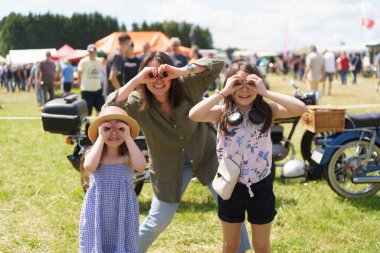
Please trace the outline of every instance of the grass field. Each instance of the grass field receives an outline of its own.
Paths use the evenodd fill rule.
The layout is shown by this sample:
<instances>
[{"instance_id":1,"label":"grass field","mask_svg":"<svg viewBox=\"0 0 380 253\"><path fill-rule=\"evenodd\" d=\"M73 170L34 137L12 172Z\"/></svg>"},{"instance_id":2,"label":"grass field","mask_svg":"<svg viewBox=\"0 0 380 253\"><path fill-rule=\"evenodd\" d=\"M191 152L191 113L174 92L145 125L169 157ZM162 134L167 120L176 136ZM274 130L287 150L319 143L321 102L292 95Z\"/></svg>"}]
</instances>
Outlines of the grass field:
<instances>
[{"instance_id":1,"label":"grass field","mask_svg":"<svg viewBox=\"0 0 380 253\"><path fill-rule=\"evenodd\" d=\"M78 227L80 211L84 195L79 182L79 175L71 166L65 156L70 154L73 147L65 144L64 136L43 132L41 120L14 120L0 119L0 252L8 253L31 252L35 253L60 252L78 252ZM278 178L274 185L277 201L276 206L278 214L274 222L271 236L273 252L380 252L379 228L380 224L380 193L368 199L351 201L338 197L327 185L326 181L316 181L301 183L283 184ZM195 180L190 185L171 224L152 246L150 252L220 252L222 238L220 226L217 216L217 208L208 190ZM380 104L380 94L375 92L375 79L359 79L357 87L352 85L342 86L335 80L331 96L322 96L322 104L344 105L367 104ZM0 117L13 116L38 117L40 112L36 104L34 94L26 92L9 94L3 88L0 92L0 102L5 108L0 110ZM139 198L141 222L148 214L152 193L150 184L146 184ZM289 77L269 76L271 90L291 94L292 88L288 86ZM298 150L300 138L304 129L299 125L293 140ZM380 111L379 108L353 109L347 112L372 111Z\"/></svg>"}]
</instances>

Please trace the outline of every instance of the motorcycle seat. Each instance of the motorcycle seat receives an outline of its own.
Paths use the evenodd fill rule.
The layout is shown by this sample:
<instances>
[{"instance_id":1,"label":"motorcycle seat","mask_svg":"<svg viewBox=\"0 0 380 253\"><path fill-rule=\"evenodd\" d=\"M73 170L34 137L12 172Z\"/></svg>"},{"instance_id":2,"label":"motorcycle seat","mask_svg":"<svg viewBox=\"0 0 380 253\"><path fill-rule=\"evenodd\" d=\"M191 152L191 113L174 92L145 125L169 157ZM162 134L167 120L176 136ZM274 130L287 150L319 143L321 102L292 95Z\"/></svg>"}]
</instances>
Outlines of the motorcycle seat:
<instances>
[{"instance_id":1,"label":"motorcycle seat","mask_svg":"<svg viewBox=\"0 0 380 253\"><path fill-rule=\"evenodd\" d=\"M346 115L345 120L345 128L348 129L359 128L376 127L380 127L380 113L367 113L363 114L350 114Z\"/></svg>"}]
</instances>

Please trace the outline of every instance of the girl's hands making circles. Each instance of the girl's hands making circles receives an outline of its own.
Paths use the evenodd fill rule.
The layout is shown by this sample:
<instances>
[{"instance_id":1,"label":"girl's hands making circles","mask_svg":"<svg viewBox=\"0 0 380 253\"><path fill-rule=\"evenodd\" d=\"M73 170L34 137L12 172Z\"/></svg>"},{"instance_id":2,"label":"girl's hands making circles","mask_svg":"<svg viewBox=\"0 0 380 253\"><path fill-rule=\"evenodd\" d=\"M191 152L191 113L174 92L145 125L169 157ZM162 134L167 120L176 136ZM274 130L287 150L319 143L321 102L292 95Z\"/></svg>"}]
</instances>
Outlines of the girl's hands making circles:
<instances>
[{"instance_id":1,"label":"girl's hands making circles","mask_svg":"<svg viewBox=\"0 0 380 253\"><path fill-rule=\"evenodd\" d=\"M99 137L100 137L104 140L108 138L110 136L113 126L111 123L107 122L104 122L99 126L98 131Z\"/></svg>"},{"instance_id":2,"label":"girl's hands making circles","mask_svg":"<svg viewBox=\"0 0 380 253\"><path fill-rule=\"evenodd\" d=\"M219 92L222 92L224 96L228 96L230 95L238 89L240 89L244 86L242 84L242 80L241 76L237 75L233 75L227 79L226 84L222 91Z\"/></svg>"},{"instance_id":3,"label":"girl's hands making circles","mask_svg":"<svg viewBox=\"0 0 380 253\"><path fill-rule=\"evenodd\" d=\"M267 90L262 79L258 76L254 74L251 74L247 76L246 80L247 84L247 88L251 89L261 96L265 96Z\"/></svg>"},{"instance_id":4,"label":"girl's hands making circles","mask_svg":"<svg viewBox=\"0 0 380 253\"><path fill-rule=\"evenodd\" d=\"M128 125L123 122L119 122L115 125L115 129L121 138L122 137L125 141L130 135L130 129Z\"/></svg>"}]
</instances>

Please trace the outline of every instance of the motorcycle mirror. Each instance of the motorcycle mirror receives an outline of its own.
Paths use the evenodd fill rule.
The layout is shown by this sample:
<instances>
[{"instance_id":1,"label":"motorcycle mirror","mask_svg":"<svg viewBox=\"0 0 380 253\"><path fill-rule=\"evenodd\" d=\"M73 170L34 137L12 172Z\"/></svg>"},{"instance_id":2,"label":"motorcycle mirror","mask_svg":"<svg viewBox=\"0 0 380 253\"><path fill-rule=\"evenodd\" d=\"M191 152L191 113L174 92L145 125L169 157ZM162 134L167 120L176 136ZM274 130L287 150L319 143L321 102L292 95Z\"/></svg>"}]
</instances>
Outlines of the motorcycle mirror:
<instances>
[{"instance_id":1,"label":"motorcycle mirror","mask_svg":"<svg viewBox=\"0 0 380 253\"><path fill-rule=\"evenodd\" d=\"M315 93L315 98L316 104L319 104L319 102L321 98L321 94L319 90L316 90Z\"/></svg>"},{"instance_id":2,"label":"motorcycle mirror","mask_svg":"<svg viewBox=\"0 0 380 253\"><path fill-rule=\"evenodd\" d=\"M300 88L295 84L295 82L294 78L291 78L289 84L291 86L295 88L296 89Z\"/></svg>"}]
</instances>

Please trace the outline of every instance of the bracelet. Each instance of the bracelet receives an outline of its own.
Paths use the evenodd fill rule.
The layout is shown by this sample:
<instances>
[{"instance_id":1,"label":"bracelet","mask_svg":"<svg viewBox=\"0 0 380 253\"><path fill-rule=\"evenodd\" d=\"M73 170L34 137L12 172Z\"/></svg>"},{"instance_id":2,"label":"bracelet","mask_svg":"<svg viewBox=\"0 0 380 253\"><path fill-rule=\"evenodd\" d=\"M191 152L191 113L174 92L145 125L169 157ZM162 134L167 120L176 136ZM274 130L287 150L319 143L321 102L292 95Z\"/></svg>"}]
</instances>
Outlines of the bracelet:
<instances>
[{"instance_id":1,"label":"bracelet","mask_svg":"<svg viewBox=\"0 0 380 253\"><path fill-rule=\"evenodd\" d=\"M222 95L222 96L225 100L226 96L224 94L219 91L216 93Z\"/></svg>"}]
</instances>

